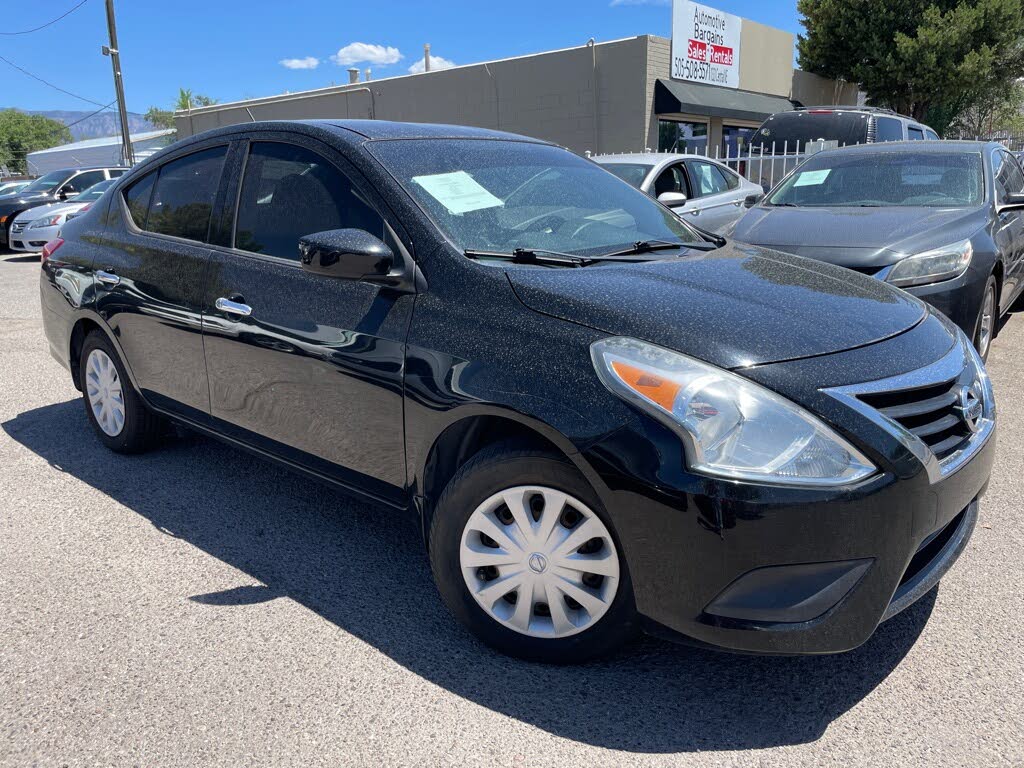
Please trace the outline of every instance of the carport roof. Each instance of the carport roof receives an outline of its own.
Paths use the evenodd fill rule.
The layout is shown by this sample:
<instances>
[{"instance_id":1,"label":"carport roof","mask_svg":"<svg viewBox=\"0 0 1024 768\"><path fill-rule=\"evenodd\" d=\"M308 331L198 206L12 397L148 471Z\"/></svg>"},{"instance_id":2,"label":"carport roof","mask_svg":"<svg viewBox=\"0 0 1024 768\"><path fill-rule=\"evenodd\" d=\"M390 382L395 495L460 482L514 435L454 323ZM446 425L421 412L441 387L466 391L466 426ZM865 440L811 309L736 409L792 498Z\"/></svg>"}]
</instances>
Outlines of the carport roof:
<instances>
[{"instance_id":1,"label":"carport roof","mask_svg":"<svg viewBox=\"0 0 1024 768\"><path fill-rule=\"evenodd\" d=\"M787 98L733 89L665 79L657 79L654 104L656 114L685 113L754 121L761 121L773 114L793 109L794 103Z\"/></svg>"}]
</instances>

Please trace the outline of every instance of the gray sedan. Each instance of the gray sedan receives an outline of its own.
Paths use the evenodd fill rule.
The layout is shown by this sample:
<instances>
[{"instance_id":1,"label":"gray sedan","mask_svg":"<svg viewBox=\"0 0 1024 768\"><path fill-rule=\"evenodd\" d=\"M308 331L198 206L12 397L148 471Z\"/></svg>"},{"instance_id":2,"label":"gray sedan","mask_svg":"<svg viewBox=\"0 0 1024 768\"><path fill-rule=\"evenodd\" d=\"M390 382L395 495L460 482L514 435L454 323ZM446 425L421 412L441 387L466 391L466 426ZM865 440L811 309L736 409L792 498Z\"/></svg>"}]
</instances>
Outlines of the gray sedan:
<instances>
[{"instance_id":1,"label":"gray sedan","mask_svg":"<svg viewBox=\"0 0 1024 768\"><path fill-rule=\"evenodd\" d=\"M700 156L662 153L636 153L595 156L593 160L624 180L660 201L686 220L708 231L719 232L730 226L743 215L747 207L757 203L764 194L761 186L745 179L723 163Z\"/></svg>"}]
</instances>

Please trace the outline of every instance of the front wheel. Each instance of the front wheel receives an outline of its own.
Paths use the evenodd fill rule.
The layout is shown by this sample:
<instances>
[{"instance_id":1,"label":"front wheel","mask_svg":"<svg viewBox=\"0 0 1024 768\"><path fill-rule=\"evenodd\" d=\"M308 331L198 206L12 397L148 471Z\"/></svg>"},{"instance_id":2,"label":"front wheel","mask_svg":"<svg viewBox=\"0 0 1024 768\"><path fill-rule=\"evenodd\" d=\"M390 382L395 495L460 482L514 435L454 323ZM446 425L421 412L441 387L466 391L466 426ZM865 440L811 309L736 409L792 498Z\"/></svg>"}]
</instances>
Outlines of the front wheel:
<instances>
[{"instance_id":1,"label":"front wheel","mask_svg":"<svg viewBox=\"0 0 1024 768\"><path fill-rule=\"evenodd\" d=\"M621 550L591 487L567 460L544 452L498 447L477 455L455 475L439 501L430 530L430 562L440 593L450 611L480 639L506 654L530 660L554 663L577 663L611 652L636 634L636 622L631 583Z\"/></svg>"},{"instance_id":2,"label":"front wheel","mask_svg":"<svg viewBox=\"0 0 1024 768\"><path fill-rule=\"evenodd\" d=\"M980 357L986 361L990 350L991 342L995 335L998 316L997 283L994 276L990 276L987 282L976 324L974 343Z\"/></svg>"}]
</instances>

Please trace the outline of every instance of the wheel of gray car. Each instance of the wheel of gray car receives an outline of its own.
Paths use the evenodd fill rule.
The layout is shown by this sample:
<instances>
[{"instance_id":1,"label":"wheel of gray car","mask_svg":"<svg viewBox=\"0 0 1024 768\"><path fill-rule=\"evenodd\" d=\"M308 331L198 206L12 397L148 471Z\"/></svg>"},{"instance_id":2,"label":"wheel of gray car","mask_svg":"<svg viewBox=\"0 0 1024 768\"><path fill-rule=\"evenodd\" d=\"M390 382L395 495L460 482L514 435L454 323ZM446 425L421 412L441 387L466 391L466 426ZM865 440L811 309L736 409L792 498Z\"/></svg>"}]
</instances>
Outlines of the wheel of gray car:
<instances>
[{"instance_id":1,"label":"wheel of gray car","mask_svg":"<svg viewBox=\"0 0 1024 768\"><path fill-rule=\"evenodd\" d=\"M975 346L981 358L987 360L992 340L996 333L996 326L998 319L997 283L994 276L990 276L987 282L976 324L974 339Z\"/></svg>"},{"instance_id":2,"label":"wheel of gray car","mask_svg":"<svg viewBox=\"0 0 1024 768\"><path fill-rule=\"evenodd\" d=\"M577 663L610 652L632 637L637 627L630 579L620 546L592 488L569 461L549 453L504 445L481 452L457 472L438 502L429 537L431 565L441 595L451 612L479 638L504 653L526 659L554 663Z\"/></svg>"},{"instance_id":3,"label":"wheel of gray car","mask_svg":"<svg viewBox=\"0 0 1024 768\"><path fill-rule=\"evenodd\" d=\"M137 453L149 448L163 432L163 421L148 409L134 388L115 349L104 333L94 330L86 338L82 347L79 366L80 384L88 418L101 441L111 450L121 453Z\"/></svg>"}]
</instances>

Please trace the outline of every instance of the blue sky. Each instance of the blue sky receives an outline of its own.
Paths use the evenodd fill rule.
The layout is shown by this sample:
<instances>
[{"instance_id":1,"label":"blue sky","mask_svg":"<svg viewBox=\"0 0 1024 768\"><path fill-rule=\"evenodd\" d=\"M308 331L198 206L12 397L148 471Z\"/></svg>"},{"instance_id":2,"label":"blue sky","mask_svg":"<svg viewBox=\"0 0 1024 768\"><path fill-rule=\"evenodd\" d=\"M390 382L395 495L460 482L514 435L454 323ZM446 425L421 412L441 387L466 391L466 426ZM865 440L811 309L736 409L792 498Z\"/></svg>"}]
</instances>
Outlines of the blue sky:
<instances>
[{"instance_id":1,"label":"blue sky","mask_svg":"<svg viewBox=\"0 0 1024 768\"><path fill-rule=\"evenodd\" d=\"M670 35L671 11L669 0L519 0L513 3L459 1L438 3L319 0L116 0L116 8L128 106L131 111L144 112L150 104L169 108L181 86L227 101L316 88L347 81L347 66L372 67L375 78L405 73L421 59L423 43L431 43L433 55L458 65L583 44L591 36L600 41L642 34ZM87 0L86 4L57 24L29 35L0 37L0 56L69 91L105 105L114 98L110 62L99 51L107 36L103 0ZM31 109L91 109L90 104L53 90L0 62L3 86L0 105ZM748 0L709 0L708 5L796 33L800 31L794 0L771 2ZM47 22L74 5L77 0L52 0L21 5L18 15L5 15L0 31L16 31Z\"/></svg>"}]
</instances>

